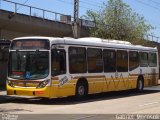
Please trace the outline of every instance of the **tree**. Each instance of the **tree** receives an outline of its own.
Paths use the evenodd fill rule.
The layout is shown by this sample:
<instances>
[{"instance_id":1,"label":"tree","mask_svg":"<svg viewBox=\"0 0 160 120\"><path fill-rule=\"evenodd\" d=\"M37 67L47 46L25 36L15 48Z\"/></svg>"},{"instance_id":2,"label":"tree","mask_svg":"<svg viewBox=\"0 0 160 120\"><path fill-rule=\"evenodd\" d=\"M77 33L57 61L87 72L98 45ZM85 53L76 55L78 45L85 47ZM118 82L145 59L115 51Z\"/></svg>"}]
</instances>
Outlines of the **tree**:
<instances>
[{"instance_id":1,"label":"tree","mask_svg":"<svg viewBox=\"0 0 160 120\"><path fill-rule=\"evenodd\" d=\"M129 41L133 43L137 43L141 42L144 43L145 41L142 42L143 35L145 34L152 29L152 26L149 24L147 24L144 18L135 12L130 8L131 7L122 1L124 0L109 0L107 4L104 4L100 11L97 12L89 10L87 13L86 19L93 20L95 21L96 25L96 27L90 29L90 35L96 37L104 38L106 39L110 39L125 40Z\"/></svg>"}]
</instances>

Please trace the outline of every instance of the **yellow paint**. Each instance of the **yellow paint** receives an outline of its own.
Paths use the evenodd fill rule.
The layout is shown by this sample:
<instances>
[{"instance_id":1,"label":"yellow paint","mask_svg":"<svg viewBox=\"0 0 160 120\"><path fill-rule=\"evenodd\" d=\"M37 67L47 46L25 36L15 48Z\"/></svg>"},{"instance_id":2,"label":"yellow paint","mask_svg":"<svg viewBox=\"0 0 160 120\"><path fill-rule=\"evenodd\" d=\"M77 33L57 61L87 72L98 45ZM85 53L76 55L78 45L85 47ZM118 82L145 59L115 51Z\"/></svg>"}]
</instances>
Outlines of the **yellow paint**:
<instances>
[{"instance_id":1,"label":"yellow paint","mask_svg":"<svg viewBox=\"0 0 160 120\"><path fill-rule=\"evenodd\" d=\"M76 84L78 80L78 78L73 78L75 79L70 80L65 84L63 86L59 86L59 81L57 80L52 80L52 85L44 88L38 89L36 87L34 88L30 88L20 87L14 88L7 85L7 94L10 95L14 95L14 91L16 91L17 94L15 95L35 96L40 97L55 98L60 97L71 96L75 95L76 89ZM135 89L137 84L137 80L138 76L130 76L127 78L122 78L124 77L118 78L109 78L94 76L95 77L90 77L86 78L88 81L89 89L88 93L91 94L103 92L112 91L126 90L131 89ZM152 76L145 76L144 79L144 87L153 85L153 83ZM30 87L35 85L29 84L27 84L31 86ZM35 95L33 93L34 91ZM40 94L37 94L38 93Z\"/></svg>"},{"instance_id":2,"label":"yellow paint","mask_svg":"<svg viewBox=\"0 0 160 120\"><path fill-rule=\"evenodd\" d=\"M50 87L40 88L42 89L30 88L25 87L27 88L23 87L24 88L20 87L14 88L9 86L8 84L7 86L7 95L18 95L22 96L20 95L25 96L32 96L41 97L45 97L49 98L50 96ZM15 92L13 91L16 91L16 94L14 94Z\"/></svg>"},{"instance_id":3,"label":"yellow paint","mask_svg":"<svg viewBox=\"0 0 160 120\"><path fill-rule=\"evenodd\" d=\"M51 97L50 95L51 98L60 97L71 96L75 95L75 87L73 84L72 86L68 85L63 85L65 86L57 86L51 87Z\"/></svg>"}]
</instances>

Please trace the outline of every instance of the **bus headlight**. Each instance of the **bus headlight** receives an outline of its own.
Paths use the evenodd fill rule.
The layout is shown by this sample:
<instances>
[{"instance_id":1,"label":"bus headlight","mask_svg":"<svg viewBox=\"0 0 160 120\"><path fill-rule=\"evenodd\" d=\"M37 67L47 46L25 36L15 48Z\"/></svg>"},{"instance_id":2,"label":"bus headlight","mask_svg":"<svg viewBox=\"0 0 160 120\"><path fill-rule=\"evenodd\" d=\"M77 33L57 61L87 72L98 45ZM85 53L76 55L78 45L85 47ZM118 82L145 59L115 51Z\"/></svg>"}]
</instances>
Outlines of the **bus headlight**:
<instances>
[{"instance_id":1,"label":"bus headlight","mask_svg":"<svg viewBox=\"0 0 160 120\"><path fill-rule=\"evenodd\" d=\"M43 88L50 82L49 78L48 80L45 80L39 83L40 84L36 87L39 88Z\"/></svg>"},{"instance_id":2,"label":"bus headlight","mask_svg":"<svg viewBox=\"0 0 160 120\"><path fill-rule=\"evenodd\" d=\"M12 87L14 87L14 83L13 85L12 81L8 80L8 85Z\"/></svg>"}]
</instances>

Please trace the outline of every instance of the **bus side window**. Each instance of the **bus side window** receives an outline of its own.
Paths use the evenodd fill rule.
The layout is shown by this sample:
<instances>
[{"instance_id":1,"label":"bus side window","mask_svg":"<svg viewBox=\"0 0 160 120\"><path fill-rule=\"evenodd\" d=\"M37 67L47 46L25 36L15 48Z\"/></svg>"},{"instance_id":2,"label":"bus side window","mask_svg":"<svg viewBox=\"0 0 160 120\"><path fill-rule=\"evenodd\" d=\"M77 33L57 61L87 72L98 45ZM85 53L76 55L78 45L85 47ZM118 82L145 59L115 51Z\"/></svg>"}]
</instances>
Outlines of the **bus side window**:
<instances>
[{"instance_id":1,"label":"bus side window","mask_svg":"<svg viewBox=\"0 0 160 120\"><path fill-rule=\"evenodd\" d=\"M109 50L105 49L104 51L103 49L103 54L104 68L104 72L116 72L116 54L115 50Z\"/></svg>"},{"instance_id":2,"label":"bus side window","mask_svg":"<svg viewBox=\"0 0 160 120\"><path fill-rule=\"evenodd\" d=\"M152 67L157 67L157 54L155 53L149 53L148 56L149 66Z\"/></svg>"},{"instance_id":3,"label":"bus side window","mask_svg":"<svg viewBox=\"0 0 160 120\"><path fill-rule=\"evenodd\" d=\"M129 51L129 69L130 71L136 69L139 65L139 55L137 51Z\"/></svg>"},{"instance_id":4,"label":"bus side window","mask_svg":"<svg viewBox=\"0 0 160 120\"><path fill-rule=\"evenodd\" d=\"M86 62L86 48L82 47L69 47L69 69L70 73L86 73L87 69Z\"/></svg>"},{"instance_id":5,"label":"bus side window","mask_svg":"<svg viewBox=\"0 0 160 120\"><path fill-rule=\"evenodd\" d=\"M102 54L102 50L101 49L93 48L88 48L87 52L87 56L88 68L88 72L91 73L101 73L103 70L103 65Z\"/></svg>"},{"instance_id":6,"label":"bus side window","mask_svg":"<svg viewBox=\"0 0 160 120\"><path fill-rule=\"evenodd\" d=\"M127 51L118 50L117 53L117 71L120 72L128 72L128 55Z\"/></svg>"},{"instance_id":7,"label":"bus side window","mask_svg":"<svg viewBox=\"0 0 160 120\"><path fill-rule=\"evenodd\" d=\"M66 54L65 50L59 49L53 49L51 55L51 68L52 74L53 76L63 74L67 73L66 72Z\"/></svg>"},{"instance_id":8,"label":"bus side window","mask_svg":"<svg viewBox=\"0 0 160 120\"><path fill-rule=\"evenodd\" d=\"M139 53L140 57L140 67L148 67L148 53L144 52L141 52Z\"/></svg>"}]
</instances>

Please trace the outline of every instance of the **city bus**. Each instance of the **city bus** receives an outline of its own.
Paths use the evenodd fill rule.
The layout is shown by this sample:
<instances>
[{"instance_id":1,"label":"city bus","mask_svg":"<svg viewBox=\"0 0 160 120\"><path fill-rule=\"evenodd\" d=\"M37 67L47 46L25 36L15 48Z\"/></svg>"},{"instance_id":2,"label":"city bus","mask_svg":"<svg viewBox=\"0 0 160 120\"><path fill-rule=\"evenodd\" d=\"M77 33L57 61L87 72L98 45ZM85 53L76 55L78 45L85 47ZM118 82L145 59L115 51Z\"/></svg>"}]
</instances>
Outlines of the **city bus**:
<instances>
[{"instance_id":1,"label":"city bus","mask_svg":"<svg viewBox=\"0 0 160 120\"><path fill-rule=\"evenodd\" d=\"M142 92L144 87L153 86L158 84L159 69L158 58L158 53L157 48L146 47L139 45L134 45L129 42L125 41L111 40L96 38L91 38L93 37L74 39L75 38L38 37L23 37L12 40L9 51L9 63L7 83L7 95L13 95L32 96L44 98L55 98L71 96L75 96L79 99L86 97L88 94L92 94L113 91L119 91L133 89Z\"/></svg>"}]
</instances>

